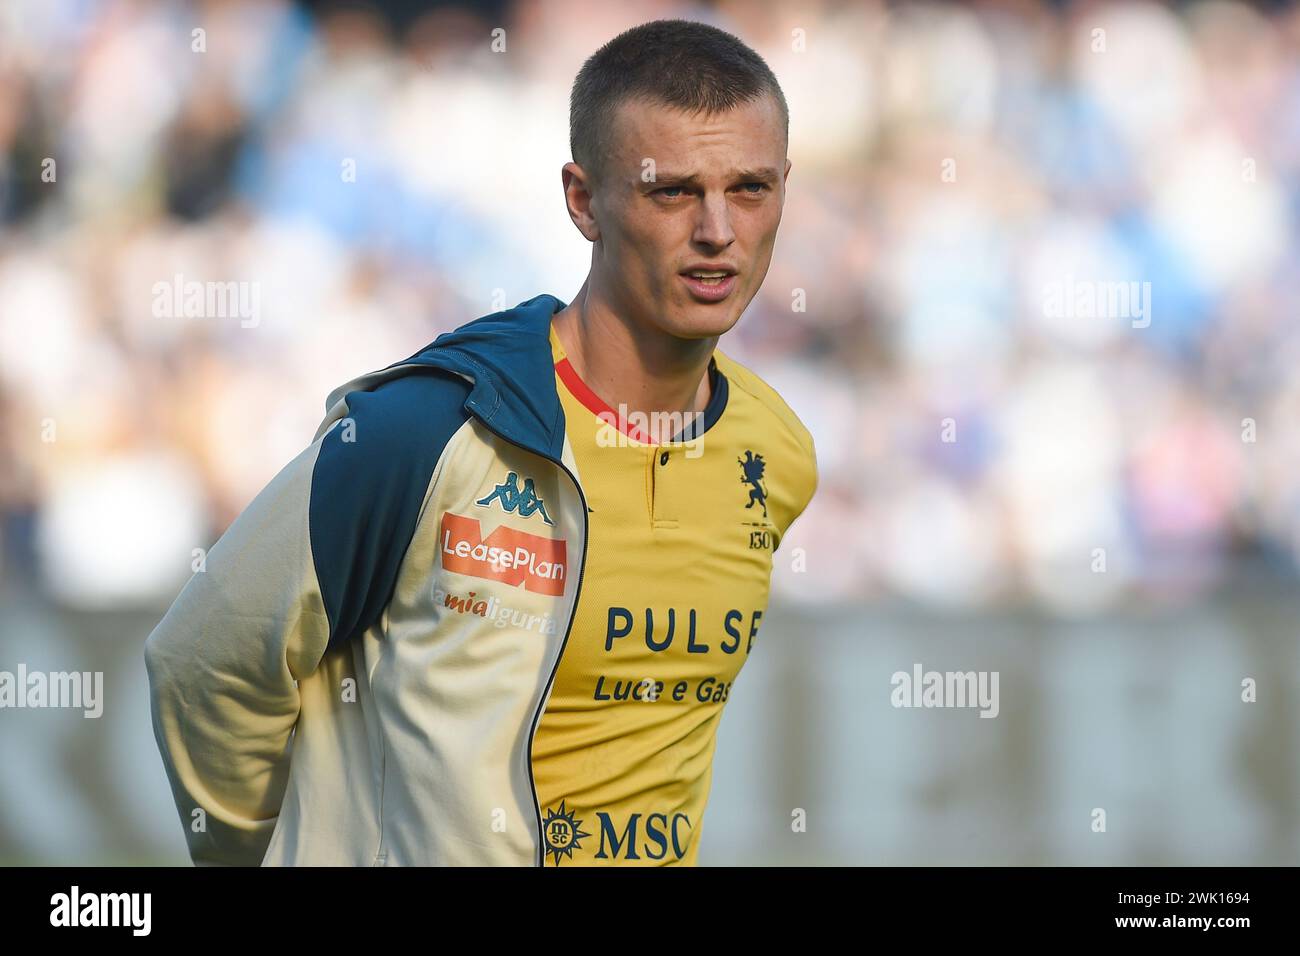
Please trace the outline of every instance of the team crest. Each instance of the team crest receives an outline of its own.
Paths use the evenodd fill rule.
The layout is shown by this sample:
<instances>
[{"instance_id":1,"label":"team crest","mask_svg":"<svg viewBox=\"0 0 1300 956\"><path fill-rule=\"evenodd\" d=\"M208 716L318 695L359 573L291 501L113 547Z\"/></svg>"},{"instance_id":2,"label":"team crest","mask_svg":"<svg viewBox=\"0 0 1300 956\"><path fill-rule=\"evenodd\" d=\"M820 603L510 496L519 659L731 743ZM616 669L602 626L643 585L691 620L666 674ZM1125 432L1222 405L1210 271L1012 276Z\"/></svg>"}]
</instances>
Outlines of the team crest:
<instances>
[{"instance_id":1,"label":"team crest","mask_svg":"<svg viewBox=\"0 0 1300 956\"><path fill-rule=\"evenodd\" d=\"M592 835L580 829L582 820L576 820L574 812L567 810L563 800L558 812L548 808L543 827L546 846L546 852L554 856L555 865L559 864L562 855L571 860L574 851L581 849L580 840Z\"/></svg>"},{"instance_id":2,"label":"team crest","mask_svg":"<svg viewBox=\"0 0 1300 956\"><path fill-rule=\"evenodd\" d=\"M763 480L766 466L762 455L755 455L751 450L746 450L744 459L737 458L742 470L741 483L749 486L749 499L745 509L751 509L756 503L762 507L764 519L767 517L766 499L768 494Z\"/></svg>"},{"instance_id":3,"label":"team crest","mask_svg":"<svg viewBox=\"0 0 1300 956\"><path fill-rule=\"evenodd\" d=\"M489 507L494 500L499 501L503 510L508 513L518 513L521 518L531 517L535 512L540 512L545 524L554 526L546 510L543 500L536 495L533 478L525 478L522 490L519 485L519 475L512 470L503 482L495 487L494 491L483 498L476 501L477 505Z\"/></svg>"}]
</instances>

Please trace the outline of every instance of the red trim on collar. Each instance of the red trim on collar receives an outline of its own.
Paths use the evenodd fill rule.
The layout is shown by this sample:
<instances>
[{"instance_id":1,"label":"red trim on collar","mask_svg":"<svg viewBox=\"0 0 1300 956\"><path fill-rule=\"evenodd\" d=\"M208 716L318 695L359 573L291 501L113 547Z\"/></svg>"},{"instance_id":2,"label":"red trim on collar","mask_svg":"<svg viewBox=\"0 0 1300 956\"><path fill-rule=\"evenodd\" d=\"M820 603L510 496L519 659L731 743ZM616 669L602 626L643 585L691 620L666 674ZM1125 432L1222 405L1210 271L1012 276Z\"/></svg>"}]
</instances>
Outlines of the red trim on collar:
<instances>
[{"instance_id":1,"label":"red trim on collar","mask_svg":"<svg viewBox=\"0 0 1300 956\"><path fill-rule=\"evenodd\" d=\"M656 445L653 441L632 423L627 421L620 421L618 413L590 389L580 378L567 357L555 363L556 371L564 384L576 399L584 406L603 420L617 427L626 435L636 441L648 445Z\"/></svg>"}]
</instances>

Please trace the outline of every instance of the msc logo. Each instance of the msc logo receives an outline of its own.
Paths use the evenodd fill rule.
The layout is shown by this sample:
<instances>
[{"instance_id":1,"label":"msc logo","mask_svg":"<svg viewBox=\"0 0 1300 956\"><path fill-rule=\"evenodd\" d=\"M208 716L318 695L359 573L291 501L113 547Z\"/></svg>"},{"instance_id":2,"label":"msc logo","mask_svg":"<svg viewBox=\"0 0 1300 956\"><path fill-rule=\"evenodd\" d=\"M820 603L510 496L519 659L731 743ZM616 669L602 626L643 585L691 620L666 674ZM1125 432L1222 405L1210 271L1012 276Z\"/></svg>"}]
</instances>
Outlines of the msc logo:
<instances>
[{"instance_id":1,"label":"msc logo","mask_svg":"<svg viewBox=\"0 0 1300 956\"><path fill-rule=\"evenodd\" d=\"M558 812L548 808L546 818L543 824L546 852L554 856L555 865L559 864L561 855L571 860L574 851L582 849L580 840L592 835L581 830L581 820L577 820L574 813L567 810L563 800Z\"/></svg>"},{"instance_id":2,"label":"msc logo","mask_svg":"<svg viewBox=\"0 0 1300 956\"><path fill-rule=\"evenodd\" d=\"M494 500L499 500L503 510L508 513L518 513L520 517L527 518L539 511L547 525L553 525L542 500L536 494L533 478L525 478L522 491L519 487L519 475L511 470L503 482L495 487L492 493L476 501L477 505L489 507Z\"/></svg>"},{"instance_id":3,"label":"msc logo","mask_svg":"<svg viewBox=\"0 0 1300 956\"><path fill-rule=\"evenodd\" d=\"M746 450L744 459L737 458L742 470L741 483L750 486L749 500L745 507L750 510L756 502L763 508L763 517L767 517L766 504L767 490L762 480L765 472L765 463L762 455L755 455L751 450Z\"/></svg>"},{"instance_id":4,"label":"msc logo","mask_svg":"<svg viewBox=\"0 0 1300 956\"><path fill-rule=\"evenodd\" d=\"M627 817L621 828L607 811L596 811L600 829L599 847L593 855L593 859L637 861L644 860L683 859L688 847L691 824L686 813L634 813ZM580 840L592 835L579 830L581 822L562 802L559 811L548 809L543 828L547 852L553 855L557 866L561 856L572 859L574 850L581 850Z\"/></svg>"},{"instance_id":5,"label":"msc logo","mask_svg":"<svg viewBox=\"0 0 1300 956\"><path fill-rule=\"evenodd\" d=\"M688 815L681 813L654 813L644 816L644 826L640 828L642 813L631 814L620 834L609 813L597 812L600 823L600 844L595 859L608 859L639 860L638 848L646 859L663 860L670 852L678 861L684 856L691 826ZM685 832L678 832L683 824ZM642 832L643 839L637 839Z\"/></svg>"}]
</instances>

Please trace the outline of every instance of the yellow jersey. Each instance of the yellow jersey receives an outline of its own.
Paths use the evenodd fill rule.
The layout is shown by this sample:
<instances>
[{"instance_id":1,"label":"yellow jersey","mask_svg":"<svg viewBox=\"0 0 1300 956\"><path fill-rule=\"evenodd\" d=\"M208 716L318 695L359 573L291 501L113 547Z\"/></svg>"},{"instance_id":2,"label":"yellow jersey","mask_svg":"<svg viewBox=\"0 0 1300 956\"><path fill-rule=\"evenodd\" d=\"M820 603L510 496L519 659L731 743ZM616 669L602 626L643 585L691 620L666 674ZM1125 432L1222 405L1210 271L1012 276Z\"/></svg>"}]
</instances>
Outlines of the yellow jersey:
<instances>
[{"instance_id":1,"label":"yellow jersey","mask_svg":"<svg viewBox=\"0 0 1300 956\"><path fill-rule=\"evenodd\" d=\"M716 351L709 367L711 394L701 418L683 420L674 440L652 445L646 423L610 408L576 375L552 326L550 338L565 426L589 510L589 540L581 600L532 746L533 773L543 816L546 865L583 864L659 865L696 863L719 722L743 665L758 646L774 556L783 533L811 496L816 480L811 444L803 427L774 392Z\"/></svg>"}]
</instances>

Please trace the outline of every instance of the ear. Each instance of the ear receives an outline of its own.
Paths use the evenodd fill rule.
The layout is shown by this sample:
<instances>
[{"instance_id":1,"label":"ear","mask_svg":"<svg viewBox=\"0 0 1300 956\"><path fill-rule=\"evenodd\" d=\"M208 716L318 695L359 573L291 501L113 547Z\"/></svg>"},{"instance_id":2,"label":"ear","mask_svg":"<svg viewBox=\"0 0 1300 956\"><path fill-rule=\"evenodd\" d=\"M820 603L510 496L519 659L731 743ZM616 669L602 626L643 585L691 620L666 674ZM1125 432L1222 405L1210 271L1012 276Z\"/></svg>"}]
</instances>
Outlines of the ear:
<instances>
[{"instance_id":1,"label":"ear","mask_svg":"<svg viewBox=\"0 0 1300 956\"><path fill-rule=\"evenodd\" d=\"M599 228L592 210L592 194L591 179L581 166L574 162L564 164L561 172L566 205L572 221L585 238L593 243L600 238Z\"/></svg>"}]
</instances>

